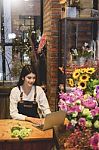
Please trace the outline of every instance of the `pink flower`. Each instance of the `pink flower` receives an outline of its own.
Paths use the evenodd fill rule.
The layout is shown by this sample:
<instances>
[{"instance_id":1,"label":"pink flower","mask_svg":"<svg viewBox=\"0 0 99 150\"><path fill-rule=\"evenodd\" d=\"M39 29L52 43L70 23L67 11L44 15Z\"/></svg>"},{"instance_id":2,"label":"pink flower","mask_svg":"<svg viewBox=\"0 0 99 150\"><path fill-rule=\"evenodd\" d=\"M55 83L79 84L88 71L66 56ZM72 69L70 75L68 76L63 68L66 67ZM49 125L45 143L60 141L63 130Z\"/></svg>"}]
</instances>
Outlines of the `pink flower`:
<instances>
[{"instance_id":1,"label":"pink flower","mask_svg":"<svg viewBox=\"0 0 99 150\"><path fill-rule=\"evenodd\" d=\"M96 88L96 98L99 99L99 85L97 85Z\"/></svg>"},{"instance_id":2,"label":"pink flower","mask_svg":"<svg viewBox=\"0 0 99 150\"><path fill-rule=\"evenodd\" d=\"M62 111L63 110L67 111L67 106L63 104L59 105Z\"/></svg>"},{"instance_id":3,"label":"pink flower","mask_svg":"<svg viewBox=\"0 0 99 150\"><path fill-rule=\"evenodd\" d=\"M75 106L68 107L68 114L75 112L81 112L80 106L78 105L73 105Z\"/></svg>"},{"instance_id":4,"label":"pink flower","mask_svg":"<svg viewBox=\"0 0 99 150\"><path fill-rule=\"evenodd\" d=\"M85 126L86 120L85 118L81 118L78 120L78 124L81 126Z\"/></svg>"},{"instance_id":5,"label":"pink flower","mask_svg":"<svg viewBox=\"0 0 99 150\"><path fill-rule=\"evenodd\" d=\"M65 100L65 99L67 95L67 93L60 93L59 96L60 99Z\"/></svg>"},{"instance_id":6,"label":"pink flower","mask_svg":"<svg viewBox=\"0 0 99 150\"><path fill-rule=\"evenodd\" d=\"M91 110L91 113L93 117L99 114L99 107L95 107L97 108Z\"/></svg>"},{"instance_id":7,"label":"pink flower","mask_svg":"<svg viewBox=\"0 0 99 150\"><path fill-rule=\"evenodd\" d=\"M87 107L87 108L91 109L95 108L97 104L96 101L88 99L89 100L83 101L82 102L83 106Z\"/></svg>"},{"instance_id":8,"label":"pink flower","mask_svg":"<svg viewBox=\"0 0 99 150\"><path fill-rule=\"evenodd\" d=\"M93 150L99 150L99 133L95 133L91 138L90 141L90 145Z\"/></svg>"},{"instance_id":9,"label":"pink flower","mask_svg":"<svg viewBox=\"0 0 99 150\"><path fill-rule=\"evenodd\" d=\"M64 100L60 99L60 101L58 105L59 106L61 110L63 110L67 111L67 106Z\"/></svg>"},{"instance_id":10,"label":"pink flower","mask_svg":"<svg viewBox=\"0 0 99 150\"><path fill-rule=\"evenodd\" d=\"M66 129L67 131L73 128L73 126L70 122L67 126L66 124Z\"/></svg>"}]
</instances>

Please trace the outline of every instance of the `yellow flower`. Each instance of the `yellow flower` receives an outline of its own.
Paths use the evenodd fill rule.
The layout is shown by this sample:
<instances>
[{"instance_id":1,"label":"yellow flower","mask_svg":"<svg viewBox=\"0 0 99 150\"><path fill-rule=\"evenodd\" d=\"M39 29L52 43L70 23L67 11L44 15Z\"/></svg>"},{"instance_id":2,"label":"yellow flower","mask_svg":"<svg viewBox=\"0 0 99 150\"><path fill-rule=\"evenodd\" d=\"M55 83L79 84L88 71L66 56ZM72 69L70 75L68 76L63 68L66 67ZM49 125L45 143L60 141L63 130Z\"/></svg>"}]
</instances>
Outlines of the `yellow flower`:
<instances>
[{"instance_id":1,"label":"yellow flower","mask_svg":"<svg viewBox=\"0 0 99 150\"><path fill-rule=\"evenodd\" d=\"M80 69L76 69L73 73L73 78L76 79L80 76Z\"/></svg>"},{"instance_id":2,"label":"yellow flower","mask_svg":"<svg viewBox=\"0 0 99 150\"><path fill-rule=\"evenodd\" d=\"M78 87L82 89L82 90L86 89L86 82L82 81L79 81L78 83Z\"/></svg>"},{"instance_id":3,"label":"yellow flower","mask_svg":"<svg viewBox=\"0 0 99 150\"><path fill-rule=\"evenodd\" d=\"M86 82L84 81L89 81L90 76L86 74L82 74L84 75L80 76L80 81Z\"/></svg>"},{"instance_id":4,"label":"yellow flower","mask_svg":"<svg viewBox=\"0 0 99 150\"><path fill-rule=\"evenodd\" d=\"M72 80L71 77L69 80L69 84L72 88L74 85L73 78Z\"/></svg>"},{"instance_id":5,"label":"yellow flower","mask_svg":"<svg viewBox=\"0 0 99 150\"><path fill-rule=\"evenodd\" d=\"M86 72L86 68L81 68L80 71L81 73L85 73Z\"/></svg>"},{"instance_id":6,"label":"yellow flower","mask_svg":"<svg viewBox=\"0 0 99 150\"><path fill-rule=\"evenodd\" d=\"M84 100L87 100L90 95L91 94L85 94L84 96Z\"/></svg>"},{"instance_id":7,"label":"yellow flower","mask_svg":"<svg viewBox=\"0 0 99 150\"><path fill-rule=\"evenodd\" d=\"M86 71L86 73L92 74L96 71L95 68L87 68Z\"/></svg>"}]
</instances>

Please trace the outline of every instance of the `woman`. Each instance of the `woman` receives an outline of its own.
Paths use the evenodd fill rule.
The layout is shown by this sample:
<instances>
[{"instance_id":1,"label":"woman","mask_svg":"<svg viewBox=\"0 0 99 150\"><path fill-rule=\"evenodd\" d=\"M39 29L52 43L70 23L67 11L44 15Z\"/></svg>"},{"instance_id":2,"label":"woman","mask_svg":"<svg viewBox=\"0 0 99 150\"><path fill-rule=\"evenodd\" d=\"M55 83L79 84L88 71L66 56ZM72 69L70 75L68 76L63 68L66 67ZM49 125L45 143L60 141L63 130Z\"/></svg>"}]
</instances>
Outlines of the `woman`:
<instances>
[{"instance_id":1,"label":"woman","mask_svg":"<svg viewBox=\"0 0 99 150\"><path fill-rule=\"evenodd\" d=\"M41 123L42 118L41 120L40 118L44 117L48 114L51 113L47 99L45 94L42 88L41 87L36 85L36 72L35 68L29 65L27 65L23 67L20 75L19 81L16 87L15 87L11 90L10 97L10 114L13 119L24 120L29 121L35 123Z\"/></svg>"}]
</instances>

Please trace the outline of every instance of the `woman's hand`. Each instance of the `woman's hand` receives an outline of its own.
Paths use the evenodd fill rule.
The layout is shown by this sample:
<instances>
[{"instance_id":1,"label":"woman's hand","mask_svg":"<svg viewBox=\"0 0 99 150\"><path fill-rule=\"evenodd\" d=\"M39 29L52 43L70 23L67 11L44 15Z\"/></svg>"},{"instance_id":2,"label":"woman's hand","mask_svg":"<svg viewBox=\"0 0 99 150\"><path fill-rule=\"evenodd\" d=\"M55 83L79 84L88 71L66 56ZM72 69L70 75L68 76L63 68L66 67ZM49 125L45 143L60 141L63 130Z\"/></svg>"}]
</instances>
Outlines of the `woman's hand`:
<instances>
[{"instance_id":1,"label":"woman's hand","mask_svg":"<svg viewBox=\"0 0 99 150\"><path fill-rule=\"evenodd\" d=\"M25 120L31 122L35 124L44 124L44 117L43 119L41 118L36 118L30 117L26 117Z\"/></svg>"}]
</instances>

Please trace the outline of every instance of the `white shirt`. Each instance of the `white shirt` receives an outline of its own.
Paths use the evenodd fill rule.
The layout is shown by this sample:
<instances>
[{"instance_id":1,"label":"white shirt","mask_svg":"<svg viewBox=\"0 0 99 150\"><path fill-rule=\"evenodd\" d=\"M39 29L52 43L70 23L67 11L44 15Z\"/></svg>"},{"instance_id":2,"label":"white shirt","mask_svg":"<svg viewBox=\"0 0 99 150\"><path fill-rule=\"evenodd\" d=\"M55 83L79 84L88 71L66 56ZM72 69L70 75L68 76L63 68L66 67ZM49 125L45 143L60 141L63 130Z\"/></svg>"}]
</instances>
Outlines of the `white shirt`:
<instances>
[{"instance_id":1,"label":"white shirt","mask_svg":"<svg viewBox=\"0 0 99 150\"><path fill-rule=\"evenodd\" d=\"M18 113L17 104L19 100L20 102L20 95L22 91L23 93L23 100L29 101L33 101L34 100L34 96L35 90L34 86L33 86L29 94L27 95L26 96L22 89L22 87L20 87L20 91L18 87L14 87L11 91L10 96L10 115L13 119L24 120L25 120L25 117L27 116ZM43 114L44 118L47 114L51 113L47 99L45 94L43 90L40 86L36 86L36 95L37 93L36 98L36 100L38 104L38 112L40 117L42 117Z\"/></svg>"}]
</instances>

